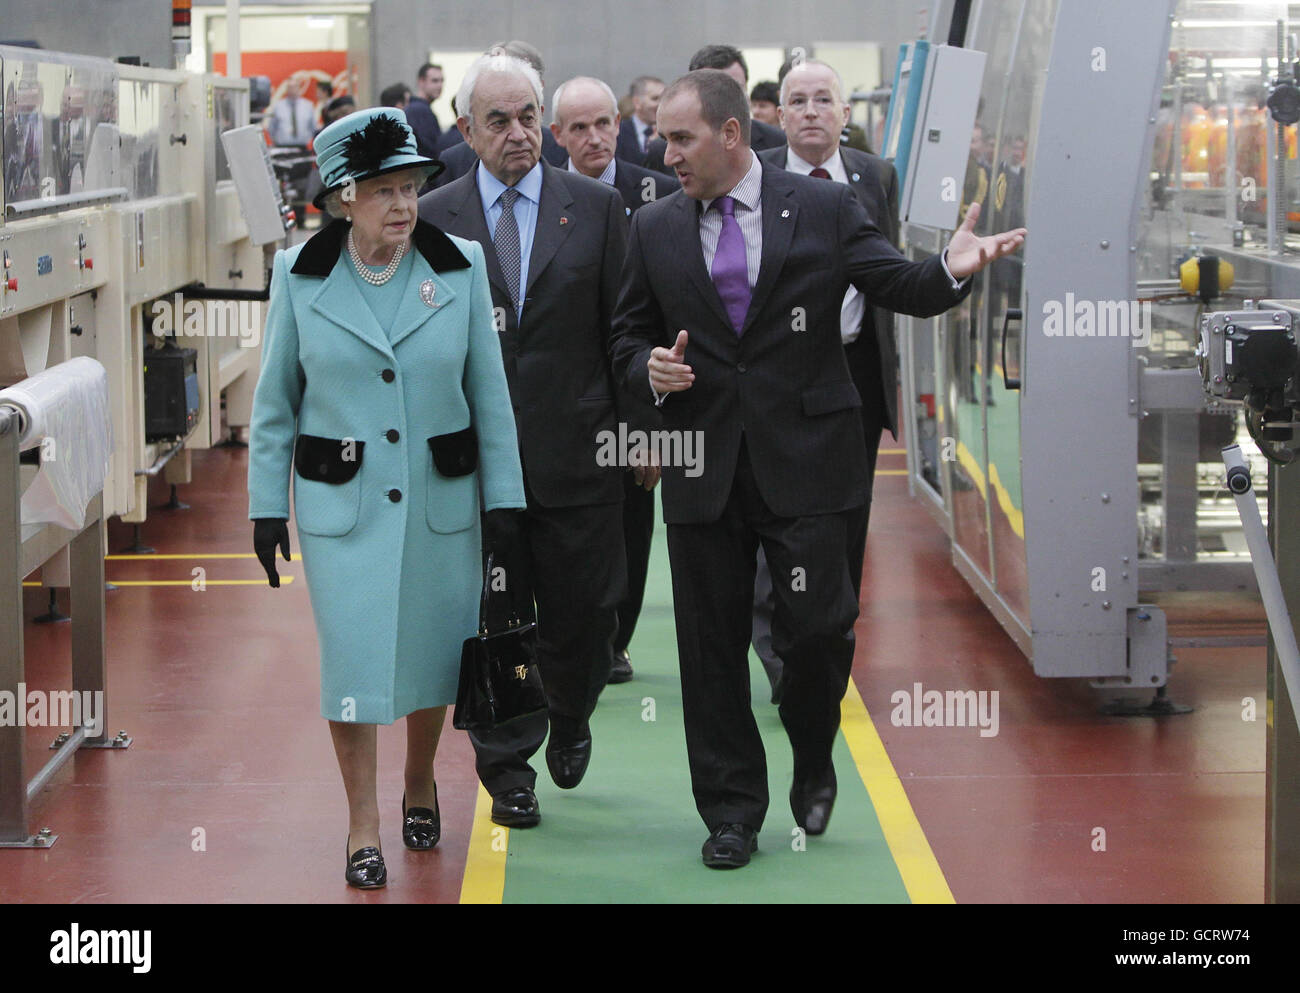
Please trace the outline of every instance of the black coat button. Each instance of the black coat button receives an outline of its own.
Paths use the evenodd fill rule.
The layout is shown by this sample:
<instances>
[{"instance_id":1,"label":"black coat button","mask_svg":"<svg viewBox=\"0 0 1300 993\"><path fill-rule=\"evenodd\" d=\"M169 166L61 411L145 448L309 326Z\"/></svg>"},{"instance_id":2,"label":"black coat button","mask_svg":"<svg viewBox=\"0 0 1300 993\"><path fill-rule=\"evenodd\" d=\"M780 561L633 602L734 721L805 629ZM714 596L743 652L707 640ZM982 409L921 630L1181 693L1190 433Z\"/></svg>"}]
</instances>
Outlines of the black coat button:
<instances>
[{"instance_id":1,"label":"black coat button","mask_svg":"<svg viewBox=\"0 0 1300 993\"><path fill-rule=\"evenodd\" d=\"M737 365L738 372L743 373L747 372L747 367L742 363Z\"/></svg>"},{"instance_id":2,"label":"black coat button","mask_svg":"<svg viewBox=\"0 0 1300 993\"><path fill-rule=\"evenodd\" d=\"M391 369L384 369L381 373L383 380L387 383L392 383L395 379L395 372Z\"/></svg>"},{"instance_id":3,"label":"black coat button","mask_svg":"<svg viewBox=\"0 0 1300 993\"><path fill-rule=\"evenodd\" d=\"M390 442L395 443L399 441L400 435L396 429L389 429L386 433L386 437Z\"/></svg>"},{"instance_id":4,"label":"black coat button","mask_svg":"<svg viewBox=\"0 0 1300 993\"><path fill-rule=\"evenodd\" d=\"M391 502L396 503L400 502L402 498L401 490L397 489L393 489L388 492L388 496Z\"/></svg>"}]
</instances>

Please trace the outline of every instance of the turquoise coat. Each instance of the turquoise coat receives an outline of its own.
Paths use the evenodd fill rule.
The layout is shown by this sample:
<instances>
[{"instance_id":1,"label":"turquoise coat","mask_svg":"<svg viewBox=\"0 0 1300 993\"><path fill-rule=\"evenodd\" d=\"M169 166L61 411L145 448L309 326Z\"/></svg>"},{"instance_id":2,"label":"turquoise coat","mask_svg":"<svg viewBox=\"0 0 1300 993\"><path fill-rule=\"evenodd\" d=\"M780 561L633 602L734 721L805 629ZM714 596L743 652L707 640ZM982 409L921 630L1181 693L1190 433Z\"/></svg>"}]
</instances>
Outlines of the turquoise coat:
<instances>
[{"instance_id":1,"label":"turquoise coat","mask_svg":"<svg viewBox=\"0 0 1300 993\"><path fill-rule=\"evenodd\" d=\"M355 289L344 244L347 225L335 221L307 242L275 255L260 374L252 412L249 465L250 518L288 518L291 475L296 526L320 648L322 715L331 720L386 724L417 709L454 703L462 641L477 630L482 574L480 546L480 488L485 510L526 506L513 412L495 326L483 252L479 245L419 221L413 234L413 276L388 335ZM465 455L463 429L472 426L477 437L477 470L458 476L457 458ZM454 443L440 454L436 469L430 439ZM418 291L424 283L432 283L432 307Z\"/></svg>"}]
</instances>

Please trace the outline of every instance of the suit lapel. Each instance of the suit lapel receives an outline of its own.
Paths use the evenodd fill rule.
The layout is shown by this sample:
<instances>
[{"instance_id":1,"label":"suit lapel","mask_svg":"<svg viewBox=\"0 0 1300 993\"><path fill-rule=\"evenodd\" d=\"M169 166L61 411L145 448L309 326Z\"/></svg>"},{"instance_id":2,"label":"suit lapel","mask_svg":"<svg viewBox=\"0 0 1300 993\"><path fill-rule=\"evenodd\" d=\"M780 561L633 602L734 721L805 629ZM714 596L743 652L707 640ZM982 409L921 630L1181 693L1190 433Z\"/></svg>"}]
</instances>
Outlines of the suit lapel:
<instances>
[{"instance_id":1,"label":"suit lapel","mask_svg":"<svg viewBox=\"0 0 1300 993\"><path fill-rule=\"evenodd\" d=\"M875 180L873 174L862 165L855 163L849 156L846 150L841 149L840 155L849 185L859 203L867 210L873 223L884 230L880 220L876 215L879 205L877 197L873 196L870 184Z\"/></svg>"},{"instance_id":2,"label":"suit lapel","mask_svg":"<svg viewBox=\"0 0 1300 993\"><path fill-rule=\"evenodd\" d=\"M731 328L731 322L715 285L705 266L699 231L698 201L683 195L679 197L672 224L679 258L684 259L688 275L697 290L726 328Z\"/></svg>"},{"instance_id":3,"label":"suit lapel","mask_svg":"<svg viewBox=\"0 0 1300 993\"><path fill-rule=\"evenodd\" d=\"M763 242L760 269L743 329L748 329L760 311L784 264L789 251L798 216L798 207L789 184L784 181L784 171L765 162L762 172L761 190Z\"/></svg>"},{"instance_id":4,"label":"suit lapel","mask_svg":"<svg viewBox=\"0 0 1300 993\"><path fill-rule=\"evenodd\" d=\"M448 190L460 184L464 190L458 189L459 196L451 198L447 209L454 219L449 228L454 227L453 233L478 242L483 247L489 281L506 300L510 299L491 233L488 229L476 180L477 161L470 171L449 185Z\"/></svg>"},{"instance_id":5,"label":"suit lapel","mask_svg":"<svg viewBox=\"0 0 1300 993\"><path fill-rule=\"evenodd\" d=\"M530 256L527 283L524 294L526 300L537 280L550 262L574 226L571 208L574 202L566 185L558 174L557 168L544 163L542 188Z\"/></svg>"},{"instance_id":6,"label":"suit lapel","mask_svg":"<svg viewBox=\"0 0 1300 993\"><path fill-rule=\"evenodd\" d=\"M352 263L346 253L342 253L330 273L310 301L311 308L328 320L350 332L391 359L393 355L391 347L384 333L367 304L357 291L348 268Z\"/></svg>"},{"instance_id":7,"label":"suit lapel","mask_svg":"<svg viewBox=\"0 0 1300 993\"><path fill-rule=\"evenodd\" d=\"M392 347L396 347L399 342L436 317L457 294L441 275L435 273L423 256L417 252L413 260L413 265L407 290L403 296L393 323ZM432 282L432 307L426 303L419 289L426 282Z\"/></svg>"}]
</instances>

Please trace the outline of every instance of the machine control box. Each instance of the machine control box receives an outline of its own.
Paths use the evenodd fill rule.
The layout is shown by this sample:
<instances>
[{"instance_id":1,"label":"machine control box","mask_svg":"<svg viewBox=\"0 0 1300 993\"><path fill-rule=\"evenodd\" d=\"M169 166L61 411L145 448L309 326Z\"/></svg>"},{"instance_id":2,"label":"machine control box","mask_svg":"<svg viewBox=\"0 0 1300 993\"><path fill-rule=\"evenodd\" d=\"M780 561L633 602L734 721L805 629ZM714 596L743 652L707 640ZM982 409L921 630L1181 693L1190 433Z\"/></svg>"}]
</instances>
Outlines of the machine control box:
<instances>
[{"instance_id":1,"label":"machine control box","mask_svg":"<svg viewBox=\"0 0 1300 993\"><path fill-rule=\"evenodd\" d=\"M196 349L176 347L170 343L161 348L147 347L144 351L145 436L148 442L182 438L188 435L197 423L200 410L200 401L197 370L197 353Z\"/></svg>"}]
</instances>

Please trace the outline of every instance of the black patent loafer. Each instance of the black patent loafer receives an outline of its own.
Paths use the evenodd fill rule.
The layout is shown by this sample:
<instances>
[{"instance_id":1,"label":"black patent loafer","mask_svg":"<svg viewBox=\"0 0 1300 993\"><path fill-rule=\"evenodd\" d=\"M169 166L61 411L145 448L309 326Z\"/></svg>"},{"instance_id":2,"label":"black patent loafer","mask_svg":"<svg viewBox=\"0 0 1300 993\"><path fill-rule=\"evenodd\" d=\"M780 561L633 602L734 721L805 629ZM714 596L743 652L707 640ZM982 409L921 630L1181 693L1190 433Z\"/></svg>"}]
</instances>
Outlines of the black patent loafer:
<instances>
[{"instance_id":1,"label":"black patent loafer","mask_svg":"<svg viewBox=\"0 0 1300 993\"><path fill-rule=\"evenodd\" d=\"M537 825L540 820L539 806L534 790L528 787L519 787L493 797L491 820L495 823L508 827L527 828Z\"/></svg>"},{"instance_id":2,"label":"black patent loafer","mask_svg":"<svg viewBox=\"0 0 1300 993\"><path fill-rule=\"evenodd\" d=\"M423 807L406 807L404 794L402 799L403 819L402 835L405 846L413 850L428 850L436 846L440 839L440 810L437 799L437 792L435 783L435 808L431 810Z\"/></svg>"},{"instance_id":3,"label":"black patent loafer","mask_svg":"<svg viewBox=\"0 0 1300 993\"><path fill-rule=\"evenodd\" d=\"M363 889L380 888L386 886L387 879L386 868L382 854L377 847L368 846L357 850L348 857L345 873L345 879L350 886Z\"/></svg>"},{"instance_id":4,"label":"black patent loafer","mask_svg":"<svg viewBox=\"0 0 1300 993\"><path fill-rule=\"evenodd\" d=\"M742 824L723 824L714 830L704 844L702 850L702 857L705 865L712 868L735 868L747 865L752 854L757 851L757 830Z\"/></svg>"},{"instance_id":5,"label":"black patent loafer","mask_svg":"<svg viewBox=\"0 0 1300 993\"><path fill-rule=\"evenodd\" d=\"M571 743L555 744L553 735L552 740L548 745L546 751L546 758L548 769L555 784L562 789L573 789L582 781L589 764L592 746L591 736Z\"/></svg>"},{"instance_id":6,"label":"black patent loafer","mask_svg":"<svg viewBox=\"0 0 1300 993\"><path fill-rule=\"evenodd\" d=\"M607 681L608 684L619 684L631 681L634 675L627 650L615 653L609 677Z\"/></svg>"}]
</instances>

